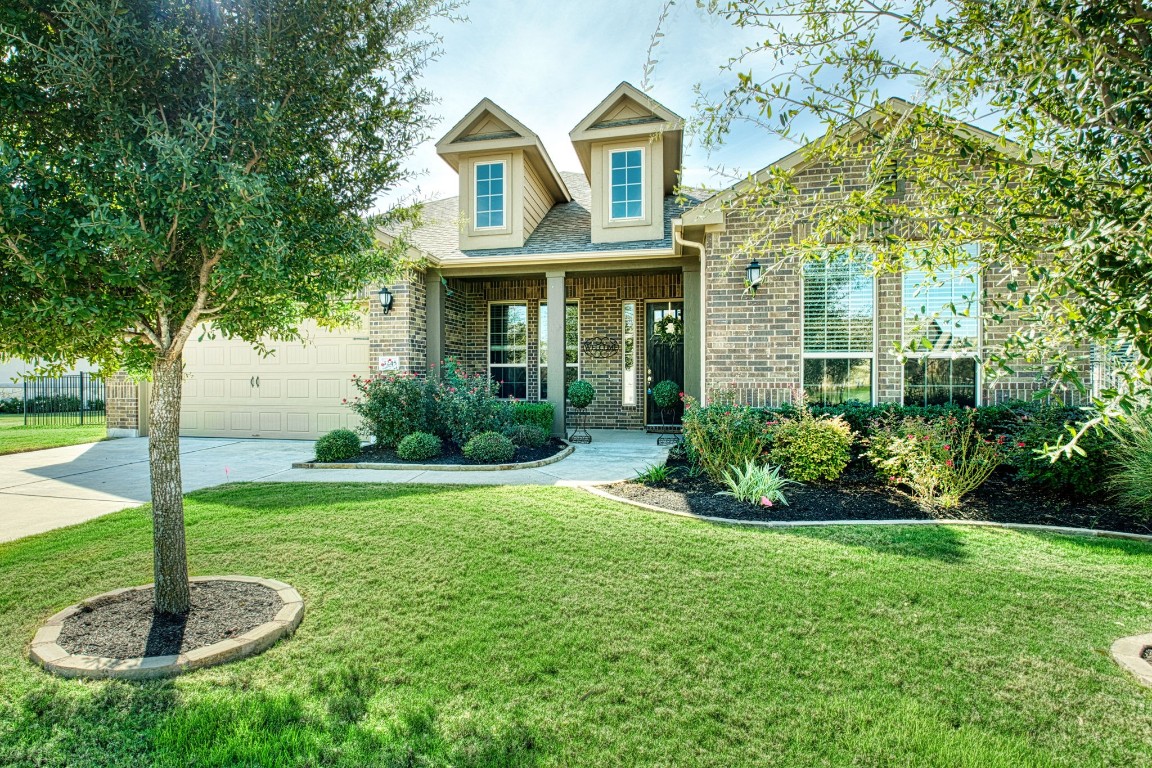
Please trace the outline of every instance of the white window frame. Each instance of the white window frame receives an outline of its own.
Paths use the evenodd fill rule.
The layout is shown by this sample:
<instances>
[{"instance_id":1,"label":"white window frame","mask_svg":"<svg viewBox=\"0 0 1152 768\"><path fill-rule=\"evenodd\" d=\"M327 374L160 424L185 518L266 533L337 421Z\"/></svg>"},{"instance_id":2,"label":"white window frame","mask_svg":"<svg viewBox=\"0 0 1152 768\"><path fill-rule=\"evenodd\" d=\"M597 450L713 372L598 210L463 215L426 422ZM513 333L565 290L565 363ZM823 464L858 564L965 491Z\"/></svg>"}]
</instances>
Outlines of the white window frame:
<instances>
[{"instance_id":1,"label":"white window frame","mask_svg":"<svg viewBox=\"0 0 1152 768\"><path fill-rule=\"evenodd\" d=\"M614 147L608 151L607 174L606 184L608 192L607 197L608 218L609 223L630 223L647 221L647 211L646 174L648 159L645 146ZM613 160L615 155L635 151L640 153L640 214L636 216L618 217L613 216L613 190L614 186L612 182Z\"/></svg>"},{"instance_id":2,"label":"white window frame","mask_svg":"<svg viewBox=\"0 0 1152 768\"><path fill-rule=\"evenodd\" d=\"M528 301L505 300L488 302L488 306L486 314L487 336L486 357L488 376L490 380L497 381L492 372L494 367L505 368L523 368L525 379L525 400L527 400L528 391L527 382L529 340L528 335ZM523 306L525 310L525 351L523 364L506 364L492 365L492 330L491 315L493 306ZM515 398L501 398L507 400Z\"/></svg>"},{"instance_id":3,"label":"white window frame","mask_svg":"<svg viewBox=\"0 0 1152 768\"><path fill-rule=\"evenodd\" d=\"M905 365L908 360L949 359L975 359L975 404L978 408L983 405L983 375L982 364L984 348L983 283L983 269L977 269L975 276L976 336L975 349L934 354L932 350L910 354L906 352L900 356L900 404L906 401L906 378ZM907 270L901 270L900 275L900 286L901 348L907 348L907 333L906 325L908 321L905 290L905 275ZM979 266L980 244L965 244L975 249L968 263Z\"/></svg>"},{"instance_id":4,"label":"white window frame","mask_svg":"<svg viewBox=\"0 0 1152 768\"><path fill-rule=\"evenodd\" d=\"M871 278L873 311L872 316L873 333L870 353L852 352L805 352L805 333L806 329L805 306L805 278L804 269L807 263L802 261L799 272L800 290L800 345L801 355L800 378L800 388L804 390L804 361L822 359L867 359L871 360L870 383L870 406L877 403L879 379L878 370L878 356L876 351L879 346L880 303L878 294L879 286L877 277L874 273Z\"/></svg>"},{"instance_id":5,"label":"white window frame","mask_svg":"<svg viewBox=\"0 0 1152 768\"><path fill-rule=\"evenodd\" d=\"M542 335L546 337L547 331L545 324L541 322L542 309L547 307L548 301L539 301L537 309L537 323L538 327L537 344L538 369L537 384L537 398L543 402L543 386L544 378L541 374L546 371L548 367L546 358L540 354L540 339ZM580 327L580 301L568 298L565 302L565 321L567 316L567 306L576 306L577 321L576 326L576 349L577 363L565 363L565 368L576 368L576 378L579 379L582 362L582 353L580 347L581 332Z\"/></svg>"},{"instance_id":6,"label":"white window frame","mask_svg":"<svg viewBox=\"0 0 1152 768\"><path fill-rule=\"evenodd\" d=\"M509 165L505 159L495 159L493 160L479 160L473 163L472 182L473 229L479 232L486 233L503 232L509 229L509 212L508 208L510 184L508 175ZM501 214L502 220L501 224L481 226L479 222L479 195L478 191L479 177L479 169L483 166L493 166L498 164L502 169L502 184L501 197L502 201Z\"/></svg>"},{"instance_id":7,"label":"white window frame","mask_svg":"<svg viewBox=\"0 0 1152 768\"><path fill-rule=\"evenodd\" d=\"M621 361L622 407L637 407L637 391L640 380L639 373L639 345L641 321L638 314L640 310L639 302L632 300L621 301L620 319L621 325ZM632 347L632 387L626 387L628 354L627 343L629 337L625 319L625 309L629 305L632 309L632 329L631 333Z\"/></svg>"}]
</instances>

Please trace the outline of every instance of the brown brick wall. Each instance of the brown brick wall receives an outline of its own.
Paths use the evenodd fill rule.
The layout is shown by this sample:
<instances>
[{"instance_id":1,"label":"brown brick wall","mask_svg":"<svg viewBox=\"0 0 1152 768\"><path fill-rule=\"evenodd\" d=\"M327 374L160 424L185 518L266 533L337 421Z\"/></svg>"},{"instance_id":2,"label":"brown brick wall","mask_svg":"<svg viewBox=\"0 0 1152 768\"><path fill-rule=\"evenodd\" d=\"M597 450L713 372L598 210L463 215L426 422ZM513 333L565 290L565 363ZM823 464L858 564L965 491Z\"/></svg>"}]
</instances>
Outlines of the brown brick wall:
<instances>
[{"instance_id":1,"label":"brown brick wall","mask_svg":"<svg viewBox=\"0 0 1152 768\"><path fill-rule=\"evenodd\" d=\"M401 370L421 374L427 373L429 362L427 358L427 291L423 271L410 271L403 280L387 284L394 297L393 307L387 315L383 313L374 290L371 295L368 321L370 341L370 373L377 372L380 356L396 356L400 358Z\"/></svg>"},{"instance_id":2,"label":"brown brick wall","mask_svg":"<svg viewBox=\"0 0 1152 768\"><path fill-rule=\"evenodd\" d=\"M135 432L139 430L139 384L134 380L123 373L117 373L106 381L106 425L108 430L125 430Z\"/></svg>"}]
</instances>

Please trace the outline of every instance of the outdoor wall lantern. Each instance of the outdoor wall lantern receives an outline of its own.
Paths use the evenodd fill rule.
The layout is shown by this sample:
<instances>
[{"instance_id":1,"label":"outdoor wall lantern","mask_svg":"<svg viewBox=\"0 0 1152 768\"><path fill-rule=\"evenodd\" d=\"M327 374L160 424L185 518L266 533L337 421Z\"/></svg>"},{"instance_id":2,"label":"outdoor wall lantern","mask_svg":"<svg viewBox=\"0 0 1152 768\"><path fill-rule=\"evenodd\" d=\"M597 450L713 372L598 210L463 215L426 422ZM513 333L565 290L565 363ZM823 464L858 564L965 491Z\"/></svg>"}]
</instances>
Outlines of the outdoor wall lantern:
<instances>
[{"instance_id":1,"label":"outdoor wall lantern","mask_svg":"<svg viewBox=\"0 0 1152 768\"><path fill-rule=\"evenodd\" d=\"M393 305L394 298L388 287L384 286L379 290L379 299L383 314L388 314L390 311Z\"/></svg>"},{"instance_id":2,"label":"outdoor wall lantern","mask_svg":"<svg viewBox=\"0 0 1152 768\"><path fill-rule=\"evenodd\" d=\"M746 268L746 284L751 295L755 297L762 272L761 267L757 259L753 259Z\"/></svg>"}]
</instances>

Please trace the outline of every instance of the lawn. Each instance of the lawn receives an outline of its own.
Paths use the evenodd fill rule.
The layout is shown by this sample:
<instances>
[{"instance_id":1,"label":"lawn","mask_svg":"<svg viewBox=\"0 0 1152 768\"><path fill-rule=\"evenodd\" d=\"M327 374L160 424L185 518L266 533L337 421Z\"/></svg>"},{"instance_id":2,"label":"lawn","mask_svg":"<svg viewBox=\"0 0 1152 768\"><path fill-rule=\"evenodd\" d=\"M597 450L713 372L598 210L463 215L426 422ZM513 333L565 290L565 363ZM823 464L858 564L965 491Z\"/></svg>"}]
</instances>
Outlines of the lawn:
<instances>
[{"instance_id":1,"label":"lawn","mask_svg":"<svg viewBox=\"0 0 1152 768\"><path fill-rule=\"evenodd\" d=\"M38 450L100 441L106 438L106 428L104 424L76 426L24 426L22 415L2 414L0 418L0 455Z\"/></svg>"},{"instance_id":2,"label":"lawn","mask_svg":"<svg viewBox=\"0 0 1152 768\"><path fill-rule=\"evenodd\" d=\"M720 526L643 511L561 488L251 484L197 492L188 501L189 560L195 574L252 574L288 580L304 594L308 609L298 634L259 657L160 683L58 681L25 660L26 645L42 619L88 594L151 580L149 519L132 509L61 531L0 545L0 765L393 766L1078 766L1146 766L1152 751L1152 697L1107 657L1114 638L1152 629L1152 545L957 527L863 527L768 530Z\"/></svg>"}]
</instances>

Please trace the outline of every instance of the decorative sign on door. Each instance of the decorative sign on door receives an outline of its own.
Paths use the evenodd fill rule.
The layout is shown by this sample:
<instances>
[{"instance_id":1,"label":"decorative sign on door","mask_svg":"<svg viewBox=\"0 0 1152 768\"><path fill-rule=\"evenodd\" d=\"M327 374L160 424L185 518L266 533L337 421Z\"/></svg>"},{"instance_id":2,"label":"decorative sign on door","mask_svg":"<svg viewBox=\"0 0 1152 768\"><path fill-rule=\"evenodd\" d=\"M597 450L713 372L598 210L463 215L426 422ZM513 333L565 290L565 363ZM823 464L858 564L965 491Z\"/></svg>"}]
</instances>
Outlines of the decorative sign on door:
<instances>
[{"instance_id":1,"label":"decorative sign on door","mask_svg":"<svg viewBox=\"0 0 1152 768\"><path fill-rule=\"evenodd\" d=\"M378 366L380 371L400 371L400 358L393 356L380 356Z\"/></svg>"}]
</instances>

